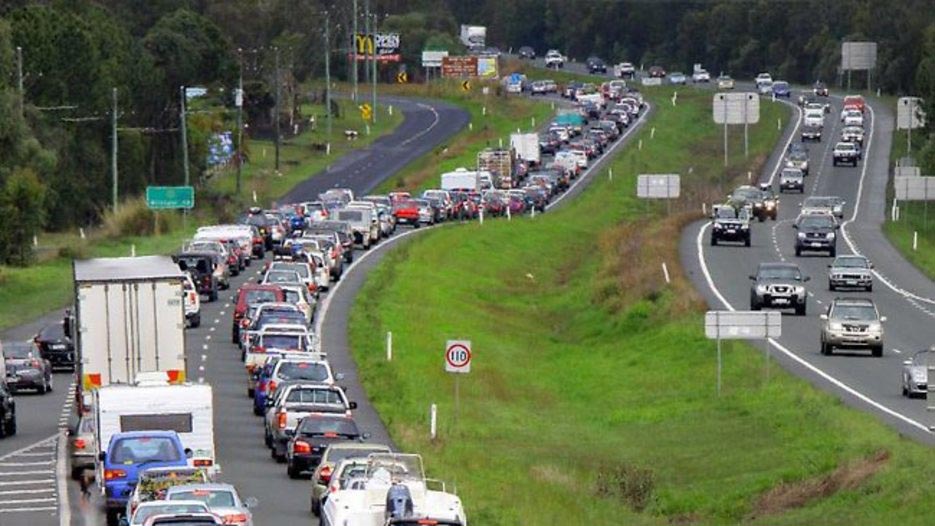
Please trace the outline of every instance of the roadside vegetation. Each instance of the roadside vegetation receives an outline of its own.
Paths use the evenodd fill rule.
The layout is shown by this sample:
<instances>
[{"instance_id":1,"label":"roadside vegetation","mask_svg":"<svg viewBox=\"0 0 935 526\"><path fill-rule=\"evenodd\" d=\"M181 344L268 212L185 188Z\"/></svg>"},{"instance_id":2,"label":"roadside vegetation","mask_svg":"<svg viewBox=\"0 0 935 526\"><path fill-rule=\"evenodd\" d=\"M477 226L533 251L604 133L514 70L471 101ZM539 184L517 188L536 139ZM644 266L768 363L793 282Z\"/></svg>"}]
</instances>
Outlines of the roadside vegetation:
<instances>
[{"instance_id":1,"label":"roadside vegetation","mask_svg":"<svg viewBox=\"0 0 935 526\"><path fill-rule=\"evenodd\" d=\"M899 204L899 220L894 222L890 213L893 194L891 182L888 198L886 220L883 229L890 241L906 258L931 279L935 279L935 205L922 202L903 202ZM894 130L891 154L890 168L894 167L897 160L907 156L908 152L908 139L905 130ZM913 156L918 158L920 154L920 144L924 144L919 132L913 135ZM918 236L916 250L912 249L914 233ZM923 175L932 175L923 172Z\"/></svg>"},{"instance_id":2,"label":"roadside vegetation","mask_svg":"<svg viewBox=\"0 0 935 526\"><path fill-rule=\"evenodd\" d=\"M749 159L735 154L727 170L722 166L720 129L710 122L710 95L681 89L676 108L670 104L671 89L646 90L656 110L628 148L612 162L613 179L603 170L584 192L560 209L532 217L448 226L414 238L392 252L371 273L356 301L350 320L352 350L367 392L393 437L404 450L422 451L428 470L456 484L472 521L481 524L853 524L926 523L935 477L932 451L903 439L869 415L844 407L838 400L775 367L767 382L763 352L742 342L724 344L724 393L715 396L715 345L703 335L703 304L679 266L678 240L683 226L700 217L701 203L722 198L728 183L745 181L747 170L759 171L780 135L773 125L751 127ZM637 173L681 173L684 196L667 215L665 204L637 201L634 190ZM454 420L454 379L443 371L443 349L447 339L472 339L474 355L471 373L460 378L460 418ZM761 123L787 117L788 108L765 102ZM429 439L428 413L432 403L439 404L439 439ZM385 332L393 331L394 361L385 361ZM673 281L667 285L660 265L666 262Z\"/></svg>"}]
</instances>

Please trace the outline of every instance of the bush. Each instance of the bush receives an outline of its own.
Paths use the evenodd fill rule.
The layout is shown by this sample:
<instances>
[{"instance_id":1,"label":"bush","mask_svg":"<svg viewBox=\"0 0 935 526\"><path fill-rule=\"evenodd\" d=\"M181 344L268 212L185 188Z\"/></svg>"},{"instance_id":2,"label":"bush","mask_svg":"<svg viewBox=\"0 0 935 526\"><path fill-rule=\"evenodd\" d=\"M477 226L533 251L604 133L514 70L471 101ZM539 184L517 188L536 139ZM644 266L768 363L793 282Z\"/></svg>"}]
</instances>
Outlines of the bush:
<instances>
[{"instance_id":1,"label":"bush","mask_svg":"<svg viewBox=\"0 0 935 526\"><path fill-rule=\"evenodd\" d=\"M58 257L66 259L89 259L88 243L78 242L71 242L63 246L58 249Z\"/></svg>"},{"instance_id":2,"label":"bush","mask_svg":"<svg viewBox=\"0 0 935 526\"><path fill-rule=\"evenodd\" d=\"M169 231L173 225L174 212L162 212L157 215L147 207L144 199L134 199L122 203L116 213L111 210L103 213L103 225L102 229L105 237L112 238L118 238L130 236L146 236L155 234L158 220L158 229L160 233Z\"/></svg>"},{"instance_id":3,"label":"bush","mask_svg":"<svg viewBox=\"0 0 935 526\"><path fill-rule=\"evenodd\" d=\"M596 492L599 497L617 498L636 511L643 511L650 503L654 489L654 476L651 470L628 464L621 464L614 466L604 466L599 469L596 482Z\"/></svg>"}]
</instances>

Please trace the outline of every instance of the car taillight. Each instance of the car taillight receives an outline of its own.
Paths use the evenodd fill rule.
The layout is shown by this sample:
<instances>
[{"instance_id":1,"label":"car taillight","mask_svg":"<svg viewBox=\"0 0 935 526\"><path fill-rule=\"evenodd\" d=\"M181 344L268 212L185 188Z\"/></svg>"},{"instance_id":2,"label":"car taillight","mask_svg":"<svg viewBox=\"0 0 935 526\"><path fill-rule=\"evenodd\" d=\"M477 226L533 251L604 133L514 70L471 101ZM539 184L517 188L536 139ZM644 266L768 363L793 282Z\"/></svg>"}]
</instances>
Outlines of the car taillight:
<instances>
[{"instance_id":1,"label":"car taillight","mask_svg":"<svg viewBox=\"0 0 935 526\"><path fill-rule=\"evenodd\" d=\"M126 477L126 471L121 469L104 469L104 476L105 480L112 480L121 479Z\"/></svg>"},{"instance_id":2,"label":"car taillight","mask_svg":"<svg viewBox=\"0 0 935 526\"><path fill-rule=\"evenodd\" d=\"M269 392L274 392L278 385L276 381L272 381L272 380L268 382L268 386Z\"/></svg>"},{"instance_id":3,"label":"car taillight","mask_svg":"<svg viewBox=\"0 0 935 526\"><path fill-rule=\"evenodd\" d=\"M330 481L332 472L332 468L329 466L324 466L319 472L319 482L323 484L328 484Z\"/></svg>"},{"instance_id":4,"label":"car taillight","mask_svg":"<svg viewBox=\"0 0 935 526\"><path fill-rule=\"evenodd\" d=\"M223 516L223 523L231 525L238 525L245 524L248 520L247 514L242 513L238 513L234 514Z\"/></svg>"},{"instance_id":5,"label":"car taillight","mask_svg":"<svg viewBox=\"0 0 935 526\"><path fill-rule=\"evenodd\" d=\"M277 424L280 429L285 429L287 422L287 414L284 412L281 412L277 413Z\"/></svg>"},{"instance_id":6,"label":"car taillight","mask_svg":"<svg viewBox=\"0 0 935 526\"><path fill-rule=\"evenodd\" d=\"M41 366L40 360L34 359L31 362L31 366L35 368L40 368Z\"/></svg>"},{"instance_id":7,"label":"car taillight","mask_svg":"<svg viewBox=\"0 0 935 526\"><path fill-rule=\"evenodd\" d=\"M190 302L194 303L197 299L197 297L196 293L192 292L189 293Z\"/></svg>"},{"instance_id":8,"label":"car taillight","mask_svg":"<svg viewBox=\"0 0 935 526\"><path fill-rule=\"evenodd\" d=\"M73 440L73 445L75 449L84 450L87 444L86 441L82 438L77 438Z\"/></svg>"},{"instance_id":9,"label":"car taillight","mask_svg":"<svg viewBox=\"0 0 935 526\"><path fill-rule=\"evenodd\" d=\"M196 467L209 467L213 465L213 461L210 459L195 459L192 464Z\"/></svg>"},{"instance_id":10,"label":"car taillight","mask_svg":"<svg viewBox=\"0 0 935 526\"><path fill-rule=\"evenodd\" d=\"M266 352L265 347L261 346L254 346L251 350L252 353L264 353Z\"/></svg>"},{"instance_id":11,"label":"car taillight","mask_svg":"<svg viewBox=\"0 0 935 526\"><path fill-rule=\"evenodd\" d=\"M298 454L307 454L311 453L311 446L306 441L296 440L293 446L293 453Z\"/></svg>"}]
</instances>

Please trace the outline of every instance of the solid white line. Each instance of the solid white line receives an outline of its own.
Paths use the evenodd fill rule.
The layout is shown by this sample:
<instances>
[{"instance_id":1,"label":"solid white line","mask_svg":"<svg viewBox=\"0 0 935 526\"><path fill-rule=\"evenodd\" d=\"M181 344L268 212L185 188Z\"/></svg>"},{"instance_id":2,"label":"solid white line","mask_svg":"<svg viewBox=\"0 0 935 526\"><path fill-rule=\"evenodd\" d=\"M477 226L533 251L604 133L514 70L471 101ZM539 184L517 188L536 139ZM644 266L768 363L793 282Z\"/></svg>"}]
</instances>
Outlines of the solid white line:
<instances>
[{"instance_id":1,"label":"solid white line","mask_svg":"<svg viewBox=\"0 0 935 526\"><path fill-rule=\"evenodd\" d=\"M902 421L927 433L931 433L928 426L904 415L874 400L853 388L800 357L773 338L768 338L769 343L788 357L840 389L884 413ZM710 290L729 311L736 310L727 300L716 286L707 266L704 254L703 236L711 222L707 222L700 228L696 241L696 247L700 267Z\"/></svg>"},{"instance_id":2,"label":"solid white line","mask_svg":"<svg viewBox=\"0 0 935 526\"><path fill-rule=\"evenodd\" d=\"M890 350L893 350L891 351L897 354L901 354L901 351L898 349L894 349L896 348Z\"/></svg>"},{"instance_id":3,"label":"solid white line","mask_svg":"<svg viewBox=\"0 0 935 526\"><path fill-rule=\"evenodd\" d=\"M54 498L38 498L36 499L31 499L9 500L5 500L1 503L2 505L15 504L41 503L55 502L57 500Z\"/></svg>"},{"instance_id":4,"label":"solid white line","mask_svg":"<svg viewBox=\"0 0 935 526\"><path fill-rule=\"evenodd\" d=\"M433 115L433 121L430 126L423 130L419 133L400 143L400 146L404 146L419 138L430 131L438 124L440 120L440 116L435 108L429 105L422 103L417 103L417 105L425 109L428 109Z\"/></svg>"},{"instance_id":5,"label":"solid white line","mask_svg":"<svg viewBox=\"0 0 935 526\"><path fill-rule=\"evenodd\" d=\"M66 485L66 451L67 439L65 433L60 433L58 440L57 462L56 471L57 487L59 499L58 504L59 508L60 526L71 526L71 514L69 499L68 489Z\"/></svg>"},{"instance_id":6,"label":"solid white line","mask_svg":"<svg viewBox=\"0 0 935 526\"><path fill-rule=\"evenodd\" d=\"M53 464L54 460L47 460L49 461L27 462L0 462L0 467L14 467L37 466L41 466Z\"/></svg>"},{"instance_id":7,"label":"solid white line","mask_svg":"<svg viewBox=\"0 0 935 526\"><path fill-rule=\"evenodd\" d=\"M7 508L9 509L0 508L0 513L17 513L28 512L51 511L55 511L58 509L55 507L30 507L28 508Z\"/></svg>"},{"instance_id":8,"label":"solid white line","mask_svg":"<svg viewBox=\"0 0 935 526\"><path fill-rule=\"evenodd\" d=\"M21 452L23 453L19 453L15 456L28 457L32 457L47 456L51 453L49 452Z\"/></svg>"}]
</instances>

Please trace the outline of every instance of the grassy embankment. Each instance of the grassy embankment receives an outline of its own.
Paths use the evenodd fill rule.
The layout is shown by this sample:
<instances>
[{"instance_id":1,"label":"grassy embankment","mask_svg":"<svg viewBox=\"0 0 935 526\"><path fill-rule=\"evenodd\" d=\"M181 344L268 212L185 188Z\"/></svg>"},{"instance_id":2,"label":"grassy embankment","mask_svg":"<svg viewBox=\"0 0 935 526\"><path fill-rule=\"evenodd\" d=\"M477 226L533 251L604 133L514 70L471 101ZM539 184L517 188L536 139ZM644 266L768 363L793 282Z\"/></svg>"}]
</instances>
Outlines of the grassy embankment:
<instances>
[{"instance_id":1,"label":"grassy embankment","mask_svg":"<svg viewBox=\"0 0 935 526\"><path fill-rule=\"evenodd\" d=\"M523 132L534 131L546 124L554 112L553 104L543 102L533 102L524 97L503 95L498 97L495 83L488 84L489 95L482 94L483 83L473 82L470 91L463 91L460 81L438 81L428 85L397 86L388 91L393 94L437 99L442 98L461 107L470 113L471 126L453 137L449 142L438 147L433 151L417 160L378 187L377 192L386 192L400 189L419 191L440 185L440 174L462 167L473 169L476 165L477 153L487 147L499 147L501 139L504 147L509 147L509 135L519 130Z\"/></svg>"},{"instance_id":2,"label":"grassy embankment","mask_svg":"<svg viewBox=\"0 0 935 526\"><path fill-rule=\"evenodd\" d=\"M926 211L927 205L923 202L901 202L900 207L900 220L893 223L887 206L887 220L884 224L884 232L895 247L911 262L931 279L935 279L935 206L928 206L931 210ZM894 130L892 148L890 158L890 167L894 167L897 160L908 155L908 138L905 130ZM914 231L918 233L918 239L917 250L913 250L912 244ZM914 142L914 152L917 153L921 142L918 138ZM892 198L892 190L890 190L888 204ZM895 99L891 106L895 107Z\"/></svg>"},{"instance_id":3,"label":"grassy embankment","mask_svg":"<svg viewBox=\"0 0 935 526\"><path fill-rule=\"evenodd\" d=\"M200 196L196 194L196 207L186 229L179 213L160 213L161 235L130 235L124 231L146 232L152 229L144 203L137 199L125 203L122 217L105 219L104 227L86 233L88 238L81 240L77 232L47 234L38 237L40 260L34 265L26 268L0 267L0 329L16 325L56 308L66 305L71 299L71 258L128 256L134 246L138 255L167 253L177 249L185 239L189 238L197 225L219 220L217 213L225 207L199 207ZM333 122L331 155L327 155L311 146L327 142L323 105L305 107L304 115L316 115L317 127L284 140L281 146L281 169L279 175L274 171L275 159L273 142L266 140L251 140L245 145L251 162L242 169L242 200L252 202L252 192L257 192L257 202L266 205L285 193L300 181L323 169L330 163L351 150L364 147L380 136L390 132L403 120L399 111L392 115L381 114L370 135L364 135L364 127L357 109L349 101L339 101L342 113ZM231 169L219 174L207 183L207 191L217 195L232 195L236 187L235 171ZM359 140L347 141L344 136L344 129L360 130Z\"/></svg>"},{"instance_id":4,"label":"grassy embankment","mask_svg":"<svg viewBox=\"0 0 935 526\"><path fill-rule=\"evenodd\" d=\"M719 129L710 122L710 94L682 89L677 107L670 106L670 89L647 92L656 105L654 140L648 126L635 137L643 140L642 152L631 146L613 162L614 179L602 173L583 194L561 210L529 218L452 226L419 236L396 250L372 272L353 309L350 325L353 352L368 392L395 439L405 450L422 452L430 473L456 483L472 521L484 525L621 524L926 524L935 478L931 450L907 441L869 415L851 409L789 374L774 371L766 384L763 354L745 343L725 344L724 396L715 397L715 350L702 332L703 306L679 267L677 243L682 225L697 217L700 201L724 195L715 183L723 176ZM682 173L684 197L667 218L663 206L635 200L636 173ZM461 380L460 422L453 423L453 377L444 373L442 351L447 338L473 340L473 371ZM775 126L761 125L751 128L749 161L735 155L727 172L735 180L760 167L779 136ZM428 407L439 404L441 436L433 443L428 436ZM785 107L764 102L761 123L788 116ZM394 332L394 361L384 361L384 332ZM660 266L666 261L674 281L666 285Z\"/></svg>"}]
</instances>

